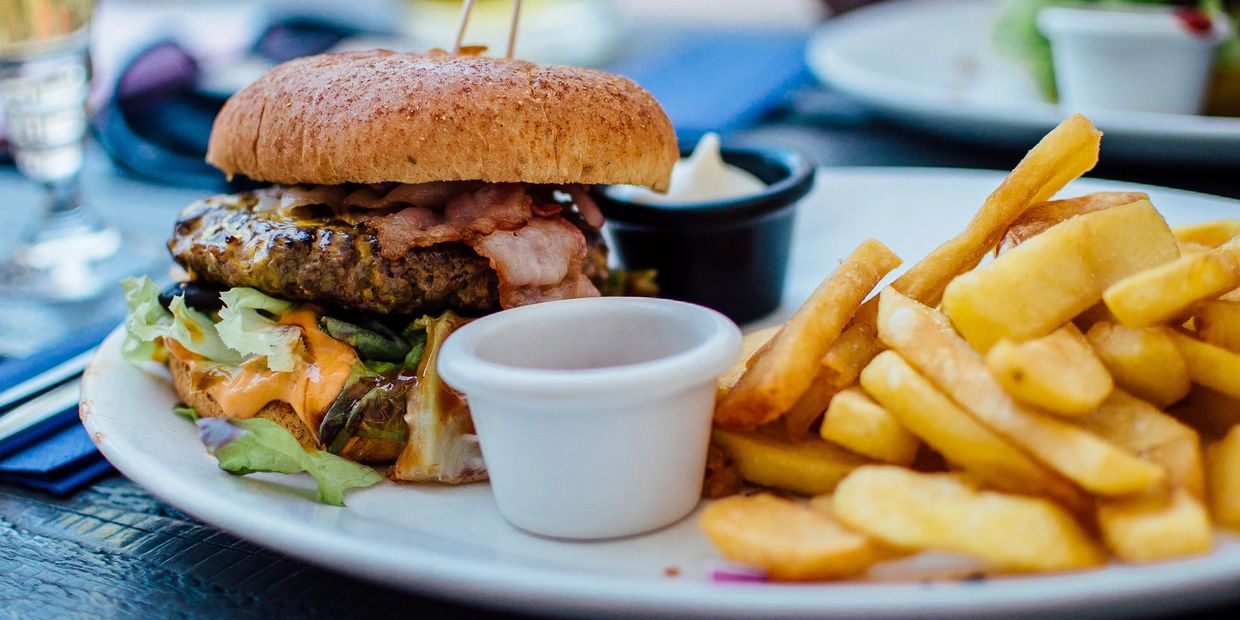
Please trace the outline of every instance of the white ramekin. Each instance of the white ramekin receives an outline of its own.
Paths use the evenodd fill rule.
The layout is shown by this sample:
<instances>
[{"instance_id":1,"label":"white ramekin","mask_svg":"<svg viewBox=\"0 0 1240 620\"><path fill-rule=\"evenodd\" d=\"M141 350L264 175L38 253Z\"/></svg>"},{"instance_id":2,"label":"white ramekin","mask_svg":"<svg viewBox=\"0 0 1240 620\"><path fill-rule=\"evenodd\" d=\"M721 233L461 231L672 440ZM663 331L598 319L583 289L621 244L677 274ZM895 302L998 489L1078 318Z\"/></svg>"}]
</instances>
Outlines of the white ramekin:
<instances>
[{"instance_id":1,"label":"white ramekin","mask_svg":"<svg viewBox=\"0 0 1240 620\"><path fill-rule=\"evenodd\" d=\"M1051 7L1038 12L1037 21L1039 29L1050 40L1057 88L1061 105L1069 112L1087 112L1095 110L1119 110L1187 114L1196 114L1201 111L1217 47L1229 34L1227 19L1215 18L1210 32L1193 33L1166 7L1083 8Z\"/></svg>"},{"instance_id":2,"label":"white ramekin","mask_svg":"<svg viewBox=\"0 0 1240 620\"><path fill-rule=\"evenodd\" d=\"M511 524L533 533L560 538L593 539L633 535L669 525L694 510L700 495L714 402L716 377L740 355L740 330L720 313L694 304L651 298L600 297L549 302L508 310L473 321L450 335L440 353L438 367L444 382L466 395L499 511Z\"/></svg>"}]
</instances>

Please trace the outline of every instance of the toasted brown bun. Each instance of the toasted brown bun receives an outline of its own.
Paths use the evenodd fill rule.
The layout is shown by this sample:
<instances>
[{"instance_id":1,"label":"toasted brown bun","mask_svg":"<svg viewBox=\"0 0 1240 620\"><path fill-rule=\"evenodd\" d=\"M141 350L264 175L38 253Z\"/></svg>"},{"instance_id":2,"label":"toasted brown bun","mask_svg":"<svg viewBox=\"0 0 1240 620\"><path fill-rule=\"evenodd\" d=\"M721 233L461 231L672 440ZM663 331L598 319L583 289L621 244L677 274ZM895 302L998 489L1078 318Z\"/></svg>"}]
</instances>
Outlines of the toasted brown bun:
<instances>
[{"instance_id":1,"label":"toasted brown bun","mask_svg":"<svg viewBox=\"0 0 1240 620\"><path fill-rule=\"evenodd\" d=\"M283 184L416 183L445 180L481 180L489 182L632 184L666 190L678 151L674 131L664 111L649 93L627 78L587 69L541 66L522 61L442 53L413 54L376 50L304 57L281 64L230 98L215 120L206 160L227 173Z\"/></svg>"},{"instance_id":2,"label":"toasted brown bun","mask_svg":"<svg viewBox=\"0 0 1240 620\"><path fill-rule=\"evenodd\" d=\"M200 417L225 417L219 404L207 392L193 388L190 363L170 357L168 364L173 378L175 391L184 403L194 408ZM306 425L289 404L281 401L267 403L255 416L270 420L282 426L291 433L305 449L321 449L315 432ZM380 464L394 462L402 446L395 442L358 438L347 445L339 456L362 463Z\"/></svg>"}]
</instances>

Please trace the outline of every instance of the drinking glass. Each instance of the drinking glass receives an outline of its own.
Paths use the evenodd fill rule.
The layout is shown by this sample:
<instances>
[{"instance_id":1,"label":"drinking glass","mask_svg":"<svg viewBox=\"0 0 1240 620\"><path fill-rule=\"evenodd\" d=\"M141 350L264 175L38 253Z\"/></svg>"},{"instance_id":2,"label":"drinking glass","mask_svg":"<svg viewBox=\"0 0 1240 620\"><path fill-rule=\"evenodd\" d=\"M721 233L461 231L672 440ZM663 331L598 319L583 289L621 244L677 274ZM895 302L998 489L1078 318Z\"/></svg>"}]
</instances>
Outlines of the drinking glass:
<instances>
[{"instance_id":1,"label":"drinking glass","mask_svg":"<svg viewBox=\"0 0 1240 620\"><path fill-rule=\"evenodd\" d=\"M93 0L0 0L0 100L7 137L19 171L42 188L42 213L26 230L9 257L0 264L0 293L9 298L37 299L53 302L72 302L92 299L113 287L121 277L142 268L137 255L122 252L122 237L115 228L105 225L83 201L79 186L87 124L86 103L89 87L88 35ZM10 203L5 209L24 208Z\"/></svg>"}]
</instances>

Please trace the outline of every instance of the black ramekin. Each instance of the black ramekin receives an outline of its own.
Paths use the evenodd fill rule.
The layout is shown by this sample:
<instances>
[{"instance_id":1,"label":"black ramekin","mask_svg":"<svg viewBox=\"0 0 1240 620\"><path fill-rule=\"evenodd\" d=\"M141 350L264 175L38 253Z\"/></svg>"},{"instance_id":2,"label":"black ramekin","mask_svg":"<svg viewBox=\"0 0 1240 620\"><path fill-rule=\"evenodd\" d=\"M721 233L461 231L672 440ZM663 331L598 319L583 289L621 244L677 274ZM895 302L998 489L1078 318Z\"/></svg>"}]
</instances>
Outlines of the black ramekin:
<instances>
[{"instance_id":1,"label":"black ramekin","mask_svg":"<svg viewBox=\"0 0 1240 620\"><path fill-rule=\"evenodd\" d=\"M614 248L624 269L656 269L660 296L700 304L717 310L741 324L764 316L778 307L785 282L797 202L813 187L815 168L806 157L792 150L778 147L724 148L721 153L725 162L748 171L768 185L759 193L731 199L673 205L648 205L622 200L598 186L592 193L606 217Z\"/></svg>"}]
</instances>

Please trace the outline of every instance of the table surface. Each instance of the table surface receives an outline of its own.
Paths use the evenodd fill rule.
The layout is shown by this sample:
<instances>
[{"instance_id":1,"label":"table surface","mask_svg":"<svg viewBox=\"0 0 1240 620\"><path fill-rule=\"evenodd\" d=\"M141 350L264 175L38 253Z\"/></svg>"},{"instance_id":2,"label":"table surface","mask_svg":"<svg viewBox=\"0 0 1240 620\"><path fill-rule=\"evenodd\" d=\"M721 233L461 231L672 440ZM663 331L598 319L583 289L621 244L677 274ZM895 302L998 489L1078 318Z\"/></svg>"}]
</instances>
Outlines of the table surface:
<instances>
[{"instance_id":1,"label":"table surface","mask_svg":"<svg viewBox=\"0 0 1240 620\"><path fill-rule=\"evenodd\" d=\"M157 500L126 479L116 474L73 496L62 498L0 485L0 617L63 617L67 616L178 617L390 616L414 613L423 618L455 617L478 609L399 592L291 560L205 526ZM729 138L738 142L779 143L799 148L825 166L876 165L967 167L1009 169L1020 159L1020 152L985 149L912 134L867 115L854 101L816 88L806 88L786 110L756 128ZM141 237L165 235L178 208L198 195L196 191L152 186L117 175L97 152L89 163L85 183L107 216ZM1151 183L1240 198L1240 176L1233 170L1178 170L1112 166L1103 163L1092 176ZM15 188L15 172L0 170L0 192L5 196L6 221L16 210L11 205L34 196ZM4 246L17 226L0 227L0 247ZM1235 609L1202 611L1209 615L1234 615ZM493 618L518 617L487 611ZM488 601L478 600L472 603L482 608Z\"/></svg>"}]
</instances>

